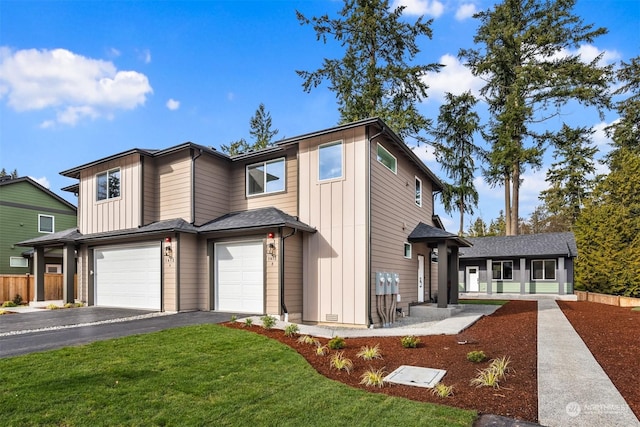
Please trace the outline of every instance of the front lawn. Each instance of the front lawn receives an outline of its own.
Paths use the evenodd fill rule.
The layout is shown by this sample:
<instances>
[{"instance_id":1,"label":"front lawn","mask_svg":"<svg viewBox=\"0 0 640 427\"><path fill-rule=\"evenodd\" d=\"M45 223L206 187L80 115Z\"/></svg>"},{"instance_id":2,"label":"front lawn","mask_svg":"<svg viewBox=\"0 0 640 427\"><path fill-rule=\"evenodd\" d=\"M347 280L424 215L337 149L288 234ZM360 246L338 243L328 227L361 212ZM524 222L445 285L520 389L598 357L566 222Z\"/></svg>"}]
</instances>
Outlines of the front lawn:
<instances>
[{"instance_id":1,"label":"front lawn","mask_svg":"<svg viewBox=\"0 0 640 427\"><path fill-rule=\"evenodd\" d=\"M79 426L145 425L238 425L242 426L287 425L399 425L470 426L476 416L475 412L408 400L355 389L321 376L295 351L280 343L254 333L212 325L200 325L100 342L80 347L74 347L0 360L0 424L8 426L45 425Z\"/></svg>"}]
</instances>

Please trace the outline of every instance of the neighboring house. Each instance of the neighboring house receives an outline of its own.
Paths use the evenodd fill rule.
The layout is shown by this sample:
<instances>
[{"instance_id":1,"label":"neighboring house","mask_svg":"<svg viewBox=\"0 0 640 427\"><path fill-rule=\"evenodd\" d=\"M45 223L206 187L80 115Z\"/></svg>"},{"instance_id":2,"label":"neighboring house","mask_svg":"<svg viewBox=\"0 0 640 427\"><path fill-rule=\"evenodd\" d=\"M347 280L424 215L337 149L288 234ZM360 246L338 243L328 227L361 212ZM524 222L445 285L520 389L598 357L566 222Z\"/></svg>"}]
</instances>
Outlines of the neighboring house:
<instances>
[{"instance_id":1,"label":"neighboring house","mask_svg":"<svg viewBox=\"0 0 640 427\"><path fill-rule=\"evenodd\" d=\"M572 294L574 282L574 261L577 256L577 248L573 232L525 235L467 238L474 246L462 250L460 256L458 281L461 292L533 294Z\"/></svg>"},{"instance_id":2,"label":"neighboring house","mask_svg":"<svg viewBox=\"0 0 640 427\"><path fill-rule=\"evenodd\" d=\"M189 142L162 150L133 149L60 172L79 182L64 189L78 194L78 227L22 244L35 245L37 258L46 247L64 247L67 258L77 250L79 298L89 304L172 311L203 310L277 315L289 320L316 323L335 323L365 326L391 322L397 310L408 311L408 305L430 300L437 291L440 304L457 301L457 287L447 296L447 284L456 277L458 246L469 246L465 240L438 227L433 210L433 193L442 190L442 184L408 146L376 117L283 140L266 149L230 157L211 148ZM433 249L450 256L439 256L437 275L430 262ZM65 289L73 285L68 277Z\"/></svg>"},{"instance_id":3,"label":"neighboring house","mask_svg":"<svg viewBox=\"0 0 640 427\"><path fill-rule=\"evenodd\" d=\"M31 262L30 251L17 245L18 242L41 236L49 236L57 231L63 230L76 226L76 207L29 177L12 178L11 176L0 177L0 274L11 275L33 273L33 266ZM51 250L44 253L44 268L47 273L62 273L62 254L60 250Z\"/></svg>"}]
</instances>

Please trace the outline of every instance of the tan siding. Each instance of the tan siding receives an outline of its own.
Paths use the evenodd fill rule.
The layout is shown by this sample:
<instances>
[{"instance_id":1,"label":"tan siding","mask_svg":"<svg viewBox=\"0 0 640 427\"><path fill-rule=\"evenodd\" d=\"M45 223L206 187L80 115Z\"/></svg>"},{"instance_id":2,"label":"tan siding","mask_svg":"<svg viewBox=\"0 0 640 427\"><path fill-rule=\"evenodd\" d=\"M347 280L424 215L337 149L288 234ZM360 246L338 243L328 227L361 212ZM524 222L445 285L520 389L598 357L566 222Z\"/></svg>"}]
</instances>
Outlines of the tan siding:
<instances>
[{"instance_id":1,"label":"tan siding","mask_svg":"<svg viewBox=\"0 0 640 427\"><path fill-rule=\"evenodd\" d=\"M303 260L302 253L302 236L300 232L295 235L290 237L285 240L285 302L289 315L289 321L298 322L302 320L303 303L302 272L302 264Z\"/></svg>"},{"instance_id":2,"label":"tan siding","mask_svg":"<svg viewBox=\"0 0 640 427\"><path fill-rule=\"evenodd\" d=\"M255 161L243 162L234 163L231 171L230 198L230 211L240 211L268 207L275 207L291 215L297 216L298 212L298 205L297 198L298 190L297 186L298 178L298 165L295 151L291 150L286 154L286 180L285 185L286 191L278 193L246 197L246 166L256 163ZM284 156L281 152L266 160L276 159Z\"/></svg>"},{"instance_id":3,"label":"tan siding","mask_svg":"<svg viewBox=\"0 0 640 427\"><path fill-rule=\"evenodd\" d=\"M304 267L303 282L304 290L303 311L304 321L325 322L337 315L337 322L349 324L366 324L366 290L368 285L366 280L367 220L367 193L366 170L367 145L364 126L303 141L299 143L300 175L300 219L317 228L318 232L304 237ZM344 148L343 178L326 182L318 182L318 145L342 139Z\"/></svg>"},{"instance_id":4,"label":"tan siding","mask_svg":"<svg viewBox=\"0 0 640 427\"><path fill-rule=\"evenodd\" d=\"M157 194L158 190L157 170L153 159L149 158L144 158L143 169L143 224L148 224L157 221L159 217Z\"/></svg>"},{"instance_id":5,"label":"tan siding","mask_svg":"<svg viewBox=\"0 0 640 427\"><path fill-rule=\"evenodd\" d=\"M199 259L198 252L199 248L197 235L193 234L180 234L178 244L179 244L180 282L179 280L180 291L179 298L180 310L196 310L200 308L200 301L199 301L201 281L200 270L198 265Z\"/></svg>"},{"instance_id":6,"label":"tan siding","mask_svg":"<svg viewBox=\"0 0 640 427\"><path fill-rule=\"evenodd\" d=\"M158 190L159 220L181 218L187 221L191 221L191 159L188 151L185 151L159 158L157 162Z\"/></svg>"},{"instance_id":7,"label":"tan siding","mask_svg":"<svg viewBox=\"0 0 640 427\"><path fill-rule=\"evenodd\" d=\"M171 312L178 310L177 303L177 266L178 244L176 239L172 238L172 243L162 243L164 252L166 247L170 245L173 253L173 257L162 256L163 261L162 270L162 310Z\"/></svg>"},{"instance_id":8,"label":"tan siding","mask_svg":"<svg viewBox=\"0 0 640 427\"><path fill-rule=\"evenodd\" d=\"M196 267L199 277L196 297L197 307L200 310L212 310L215 308L211 304L211 299L214 285L213 278L213 274L211 269L212 263L212 249L208 240L203 237L199 237L197 243L197 263Z\"/></svg>"},{"instance_id":9,"label":"tan siding","mask_svg":"<svg viewBox=\"0 0 640 427\"><path fill-rule=\"evenodd\" d=\"M425 260L429 259L428 248L423 244L412 244L412 259L404 259L404 245L409 235L419 222L432 225L432 184L428 177L420 172L407 157L389 141L380 138L371 143L371 253L372 267L370 280L374 281L376 272L394 272L400 274L400 289L401 301L397 306L407 312L409 303L418 301L417 284L418 254L425 255ZM377 147L378 143L397 158L397 175L377 161ZM415 202L415 176L422 180L422 207L417 206ZM372 289L372 313L375 321L379 321L375 304L375 289ZM428 262L425 266L425 277L428 281Z\"/></svg>"},{"instance_id":10,"label":"tan siding","mask_svg":"<svg viewBox=\"0 0 640 427\"><path fill-rule=\"evenodd\" d=\"M81 233L86 234L119 230L138 227L140 223L140 192L141 186L140 181L141 177L139 155L135 154L81 170L79 186L80 196L78 214L78 223ZM96 174L105 172L120 167L121 181L120 197L96 202Z\"/></svg>"},{"instance_id":11,"label":"tan siding","mask_svg":"<svg viewBox=\"0 0 640 427\"><path fill-rule=\"evenodd\" d=\"M82 246L78 251L77 260L77 268L76 272L77 276L77 289L78 291L77 298L81 301L88 303L88 272L92 269L87 267L88 261L88 251L86 246Z\"/></svg>"},{"instance_id":12,"label":"tan siding","mask_svg":"<svg viewBox=\"0 0 640 427\"><path fill-rule=\"evenodd\" d=\"M209 221L230 212L230 166L226 160L204 155L195 160L195 173L196 177L195 184L195 225L201 225Z\"/></svg>"},{"instance_id":13,"label":"tan siding","mask_svg":"<svg viewBox=\"0 0 640 427\"><path fill-rule=\"evenodd\" d=\"M280 302L279 262L280 246L280 237L278 233L275 233L275 239L265 239L265 247L270 243L275 244L275 256L271 256L265 253L265 259L264 263L265 271L265 312L268 314L277 316L281 315Z\"/></svg>"}]
</instances>

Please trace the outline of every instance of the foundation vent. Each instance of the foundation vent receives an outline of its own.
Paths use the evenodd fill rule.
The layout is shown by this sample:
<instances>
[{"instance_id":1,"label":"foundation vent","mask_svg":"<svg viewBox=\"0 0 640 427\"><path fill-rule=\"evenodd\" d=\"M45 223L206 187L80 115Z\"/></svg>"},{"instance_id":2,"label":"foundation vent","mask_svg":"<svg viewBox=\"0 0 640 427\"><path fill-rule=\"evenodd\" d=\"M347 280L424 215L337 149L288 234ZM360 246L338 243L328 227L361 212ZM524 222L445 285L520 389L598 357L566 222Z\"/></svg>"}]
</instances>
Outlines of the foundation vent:
<instances>
[{"instance_id":1,"label":"foundation vent","mask_svg":"<svg viewBox=\"0 0 640 427\"><path fill-rule=\"evenodd\" d=\"M338 315L336 314L326 314L326 321L331 322L337 322L338 320Z\"/></svg>"}]
</instances>

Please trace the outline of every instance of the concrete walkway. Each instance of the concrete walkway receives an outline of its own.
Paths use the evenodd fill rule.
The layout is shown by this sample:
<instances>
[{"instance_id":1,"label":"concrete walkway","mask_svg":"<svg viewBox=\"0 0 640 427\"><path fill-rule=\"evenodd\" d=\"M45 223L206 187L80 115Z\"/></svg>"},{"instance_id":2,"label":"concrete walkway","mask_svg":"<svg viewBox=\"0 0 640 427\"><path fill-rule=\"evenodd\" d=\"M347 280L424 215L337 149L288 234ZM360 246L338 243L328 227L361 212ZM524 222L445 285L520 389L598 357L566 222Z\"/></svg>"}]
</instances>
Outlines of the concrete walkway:
<instances>
[{"instance_id":1,"label":"concrete walkway","mask_svg":"<svg viewBox=\"0 0 640 427\"><path fill-rule=\"evenodd\" d=\"M616 426L625 427L640 426L640 423L618 391L564 315L554 299L540 299L538 303L538 415L540 424L551 427L559 426L612 427Z\"/></svg>"}]
</instances>

